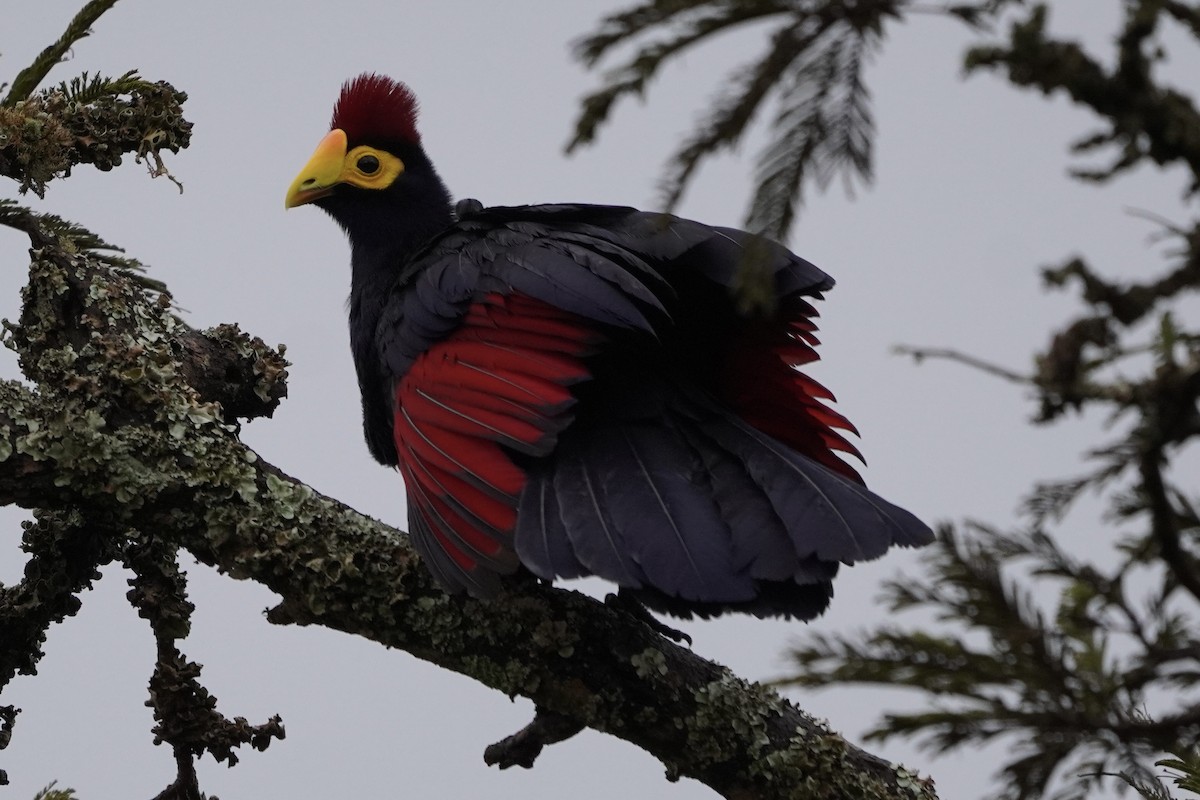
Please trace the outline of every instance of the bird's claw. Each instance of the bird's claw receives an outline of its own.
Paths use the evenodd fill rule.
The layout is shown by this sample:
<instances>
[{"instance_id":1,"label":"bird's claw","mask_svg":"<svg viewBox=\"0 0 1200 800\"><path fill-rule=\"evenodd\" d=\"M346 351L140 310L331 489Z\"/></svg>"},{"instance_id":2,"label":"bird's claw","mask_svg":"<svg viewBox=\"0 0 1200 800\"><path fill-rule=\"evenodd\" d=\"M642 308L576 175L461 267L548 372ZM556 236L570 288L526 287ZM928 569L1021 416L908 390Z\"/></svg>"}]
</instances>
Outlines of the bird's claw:
<instances>
[{"instance_id":1,"label":"bird's claw","mask_svg":"<svg viewBox=\"0 0 1200 800\"><path fill-rule=\"evenodd\" d=\"M652 615L643 604L621 591L617 593L610 593L605 598L605 605L623 611L649 626L654 631L677 644L685 643L690 648L694 642L689 634L669 626Z\"/></svg>"}]
</instances>

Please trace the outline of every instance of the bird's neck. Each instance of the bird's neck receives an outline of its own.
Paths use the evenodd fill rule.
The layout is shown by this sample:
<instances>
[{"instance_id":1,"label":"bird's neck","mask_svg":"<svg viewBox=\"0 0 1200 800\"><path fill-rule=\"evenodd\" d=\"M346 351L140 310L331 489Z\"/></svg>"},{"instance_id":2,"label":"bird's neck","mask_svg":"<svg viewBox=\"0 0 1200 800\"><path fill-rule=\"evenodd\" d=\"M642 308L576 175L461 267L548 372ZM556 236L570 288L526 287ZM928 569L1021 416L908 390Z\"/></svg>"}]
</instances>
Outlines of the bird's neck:
<instances>
[{"instance_id":1,"label":"bird's neck","mask_svg":"<svg viewBox=\"0 0 1200 800\"><path fill-rule=\"evenodd\" d=\"M405 265L420 247L416 244L412 245L400 244L388 246L375 243L363 244L353 243L351 261L351 303L356 304L364 297L373 297L382 303Z\"/></svg>"},{"instance_id":2,"label":"bird's neck","mask_svg":"<svg viewBox=\"0 0 1200 800\"><path fill-rule=\"evenodd\" d=\"M453 223L453 217L447 194L445 203L431 204L418 209L409 209L373 220L358 219L355 226L345 226L350 237L352 271L349 304L349 324L352 351L365 401L368 395L376 395L387 389L379 370L379 354L376 349L377 329L383 310L396 289L397 280L410 263L429 242Z\"/></svg>"},{"instance_id":3,"label":"bird's neck","mask_svg":"<svg viewBox=\"0 0 1200 800\"><path fill-rule=\"evenodd\" d=\"M421 210L409 209L377 219L358 219L347 227L351 245L351 305L356 305L373 300L382 305L400 274L418 252L436 236L452 225L453 219L448 200L444 205L438 204Z\"/></svg>"}]
</instances>

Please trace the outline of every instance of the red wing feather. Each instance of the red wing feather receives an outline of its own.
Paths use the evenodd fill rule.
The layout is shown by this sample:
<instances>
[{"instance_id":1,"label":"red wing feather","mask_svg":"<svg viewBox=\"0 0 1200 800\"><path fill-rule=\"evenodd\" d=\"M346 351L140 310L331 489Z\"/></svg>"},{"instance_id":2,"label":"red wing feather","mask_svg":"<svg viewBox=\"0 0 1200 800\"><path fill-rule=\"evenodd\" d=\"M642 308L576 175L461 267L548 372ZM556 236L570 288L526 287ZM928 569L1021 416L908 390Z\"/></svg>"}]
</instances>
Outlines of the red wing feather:
<instances>
[{"instance_id":1,"label":"red wing feather","mask_svg":"<svg viewBox=\"0 0 1200 800\"><path fill-rule=\"evenodd\" d=\"M795 368L817 360L814 309L805 302L791 312L797 315L781 325L772 326L762 325L745 331L728 353L723 377L726 399L744 420L756 428L828 468L859 483L863 481L854 468L834 453L839 450L861 459L861 454L838 430L858 433L849 420L822 402L835 400L831 391Z\"/></svg>"},{"instance_id":2,"label":"red wing feather","mask_svg":"<svg viewBox=\"0 0 1200 800\"><path fill-rule=\"evenodd\" d=\"M405 408L397 415L395 431L402 431L402 437L398 432L396 439L404 443L405 449L401 463L420 463L430 469L435 468L443 473L460 475L485 491L489 491L503 498L515 500L523 485L523 474L496 446L488 447L480 446L478 439L442 429L438 434L437 441L433 441L417 427ZM470 452L473 465L469 468L453 454ZM485 469L480 469L480 462L490 462ZM487 476L486 481L471 469Z\"/></svg>"},{"instance_id":3,"label":"red wing feather","mask_svg":"<svg viewBox=\"0 0 1200 800\"><path fill-rule=\"evenodd\" d=\"M512 460L512 451L543 456L554 447L559 433L570 423L573 397L568 387L591 377L581 357L593 352L601 338L590 324L559 308L518 294L492 294L471 305L456 332L426 350L395 385L394 437L401 471L406 483L410 505L446 556L438 561L470 575L481 565L499 572L512 572L518 564L512 542L517 502L527 476ZM473 582L464 575L460 582L467 586Z\"/></svg>"}]
</instances>

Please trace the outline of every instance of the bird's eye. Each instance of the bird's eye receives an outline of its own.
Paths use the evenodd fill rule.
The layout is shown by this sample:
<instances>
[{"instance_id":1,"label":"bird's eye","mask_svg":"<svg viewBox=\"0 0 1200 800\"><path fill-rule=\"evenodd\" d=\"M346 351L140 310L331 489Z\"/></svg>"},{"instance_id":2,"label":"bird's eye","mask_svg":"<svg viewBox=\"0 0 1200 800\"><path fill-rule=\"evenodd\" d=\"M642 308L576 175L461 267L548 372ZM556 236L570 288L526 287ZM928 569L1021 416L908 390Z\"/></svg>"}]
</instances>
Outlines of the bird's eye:
<instances>
[{"instance_id":1,"label":"bird's eye","mask_svg":"<svg viewBox=\"0 0 1200 800\"><path fill-rule=\"evenodd\" d=\"M364 155L358 159L356 165L358 170L365 174L374 174L380 167L380 162L378 158L372 155Z\"/></svg>"}]
</instances>

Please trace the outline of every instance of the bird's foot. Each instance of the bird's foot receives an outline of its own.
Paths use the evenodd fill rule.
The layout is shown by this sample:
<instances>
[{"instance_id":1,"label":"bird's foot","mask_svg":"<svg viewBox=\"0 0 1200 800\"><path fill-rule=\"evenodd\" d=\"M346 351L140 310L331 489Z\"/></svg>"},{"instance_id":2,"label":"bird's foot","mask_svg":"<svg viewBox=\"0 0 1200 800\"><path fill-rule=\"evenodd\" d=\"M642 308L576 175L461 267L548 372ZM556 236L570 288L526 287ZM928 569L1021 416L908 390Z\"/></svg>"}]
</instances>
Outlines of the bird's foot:
<instances>
[{"instance_id":1,"label":"bird's foot","mask_svg":"<svg viewBox=\"0 0 1200 800\"><path fill-rule=\"evenodd\" d=\"M693 642L691 636L677 629L670 627L655 617L642 603L621 588L616 594L611 593L606 596L605 605L625 612L646 624L656 632L678 644L685 643L691 648Z\"/></svg>"}]
</instances>

